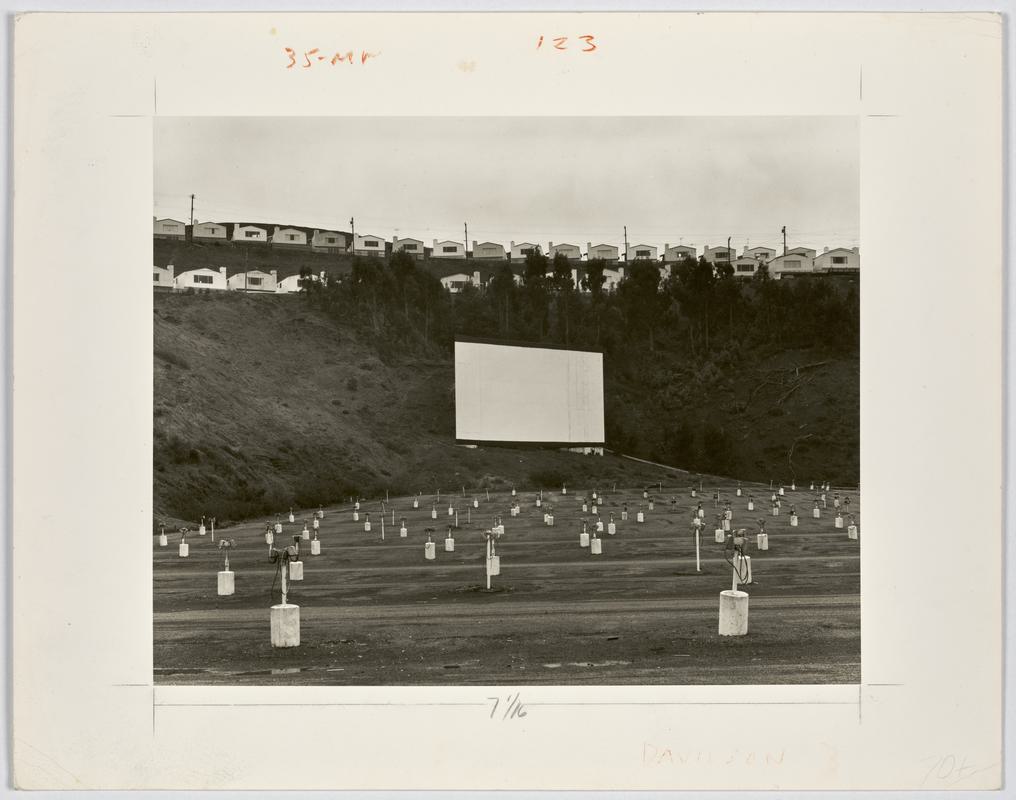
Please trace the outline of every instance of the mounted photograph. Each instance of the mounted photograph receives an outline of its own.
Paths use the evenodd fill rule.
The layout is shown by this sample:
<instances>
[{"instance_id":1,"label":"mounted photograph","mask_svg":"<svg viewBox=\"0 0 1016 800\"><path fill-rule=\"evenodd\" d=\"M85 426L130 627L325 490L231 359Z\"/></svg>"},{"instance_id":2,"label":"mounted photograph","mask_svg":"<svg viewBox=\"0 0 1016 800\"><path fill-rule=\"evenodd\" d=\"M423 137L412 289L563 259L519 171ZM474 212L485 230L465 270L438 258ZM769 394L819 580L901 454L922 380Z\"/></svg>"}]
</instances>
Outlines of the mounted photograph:
<instances>
[{"instance_id":1,"label":"mounted photograph","mask_svg":"<svg viewBox=\"0 0 1016 800\"><path fill-rule=\"evenodd\" d=\"M153 536L154 678L156 685L583 685L852 684L860 683L860 130L856 116L591 117L155 117L153 225Z\"/></svg>"}]
</instances>

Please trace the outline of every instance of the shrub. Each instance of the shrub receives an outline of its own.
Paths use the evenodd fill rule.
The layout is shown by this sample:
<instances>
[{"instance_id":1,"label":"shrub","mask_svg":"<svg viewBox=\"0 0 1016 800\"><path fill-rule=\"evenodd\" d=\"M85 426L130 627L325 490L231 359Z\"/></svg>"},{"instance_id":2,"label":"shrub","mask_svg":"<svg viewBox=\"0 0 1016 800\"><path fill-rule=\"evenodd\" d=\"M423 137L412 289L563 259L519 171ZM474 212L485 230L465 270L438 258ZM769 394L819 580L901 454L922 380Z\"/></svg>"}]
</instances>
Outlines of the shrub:
<instances>
[{"instance_id":1,"label":"shrub","mask_svg":"<svg viewBox=\"0 0 1016 800\"><path fill-rule=\"evenodd\" d=\"M178 464L195 464L200 462L201 458L200 451L192 447L178 436L170 436L163 446L165 455L171 463Z\"/></svg>"},{"instance_id":2,"label":"shrub","mask_svg":"<svg viewBox=\"0 0 1016 800\"><path fill-rule=\"evenodd\" d=\"M190 364L180 356L164 348L156 348L154 352L155 357L171 365L188 370L190 369Z\"/></svg>"}]
</instances>

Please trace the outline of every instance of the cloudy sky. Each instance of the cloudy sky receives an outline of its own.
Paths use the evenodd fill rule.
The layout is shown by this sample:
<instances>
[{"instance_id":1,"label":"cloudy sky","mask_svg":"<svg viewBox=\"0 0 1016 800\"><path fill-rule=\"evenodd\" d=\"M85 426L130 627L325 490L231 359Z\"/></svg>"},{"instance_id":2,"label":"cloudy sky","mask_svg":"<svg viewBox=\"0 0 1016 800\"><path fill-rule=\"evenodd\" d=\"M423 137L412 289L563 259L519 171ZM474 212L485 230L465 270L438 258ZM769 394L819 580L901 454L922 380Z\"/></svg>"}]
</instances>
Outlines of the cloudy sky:
<instances>
[{"instance_id":1,"label":"cloudy sky","mask_svg":"<svg viewBox=\"0 0 1016 800\"><path fill-rule=\"evenodd\" d=\"M463 222L469 223L469 240L514 241L622 244L625 224L630 244L720 244L781 246L781 226L788 226L788 246L859 246L859 165L857 120L852 117L549 117L331 118L157 118L155 133L155 216L189 220L191 192L196 195L195 218L201 221L252 221L344 230L355 216L356 231L381 236L463 240Z\"/></svg>"}]
</instances>

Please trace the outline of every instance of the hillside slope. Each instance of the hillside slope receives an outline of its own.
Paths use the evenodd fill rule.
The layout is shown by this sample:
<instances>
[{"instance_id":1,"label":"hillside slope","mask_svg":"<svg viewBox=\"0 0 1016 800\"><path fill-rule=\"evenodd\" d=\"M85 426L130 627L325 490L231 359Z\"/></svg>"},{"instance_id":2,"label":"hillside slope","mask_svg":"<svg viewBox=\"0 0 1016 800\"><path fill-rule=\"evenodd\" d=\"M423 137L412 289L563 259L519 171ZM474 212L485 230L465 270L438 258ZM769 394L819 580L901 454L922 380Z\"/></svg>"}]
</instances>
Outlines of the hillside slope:
<instances>
[{"instance_id":1,"label":"hillside slope","mask_svg":"<svg viewBox=\"0 0 1016 800\"><path fill-rule=\"evenodd\" d=\"M596 458L567 453L501 448L468 449L454 445L454 379L452 357L432 361L380 354L370 336L309 308L300 296L246 296L238 293L154 294L154 488L156 520L195 520L205 513L230 520L338 501L349 496L443 492L513 484L551 487L566 479L580 486L613 481L639 484L660 479L660 469L612 457ZM809 352L781 352L722 367L714 362L703 369L683 362L679 353L657 353L654 369L632 372L623 365L606 365L608 444L624 452L707 473L709 465L722 465L726 473L745 480L829 480L841 484L857 483L858 362ZM787 452L796 439L792 465Z\"/></svg>"}]
</instances>

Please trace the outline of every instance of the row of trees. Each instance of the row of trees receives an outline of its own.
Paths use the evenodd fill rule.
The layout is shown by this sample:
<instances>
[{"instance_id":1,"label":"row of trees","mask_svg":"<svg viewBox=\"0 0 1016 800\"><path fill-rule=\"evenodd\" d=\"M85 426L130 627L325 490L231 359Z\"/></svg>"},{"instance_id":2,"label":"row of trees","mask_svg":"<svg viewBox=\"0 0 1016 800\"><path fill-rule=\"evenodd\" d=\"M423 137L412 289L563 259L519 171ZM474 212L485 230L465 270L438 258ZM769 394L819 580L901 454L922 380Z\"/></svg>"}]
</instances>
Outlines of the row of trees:
<instances>
[{"instance_id":1,"label":"row of trees","mask_svg":"<svg viewBox=\"0 0 1016 800\"><path fill-rule=\"evenodd\" d=\"M574 286L571 263L562 256L528 255L520 285L506 263L482 289L467 285L458 295L447 292L436 277L420 267L412 257L400 252L385 261L374 258L356 258L347 279L323 286L308 279L304 284L309 303L339 318L366 326L381 341L411 349L450 350L456 334L603 349L608 360L677 349L692 359L706 359L712 353L735 347L804 348L818 346L844 353L858 352L859 300L855 283L823 278L770 281L764 268L750 282L735 278L728 264L717 270L705 260L678 262L665 279L654 262L634 262L615 290L605 290L604 261L586 262L580 290Z\"/></svg>"},{"instance_id":2,"label":"row of trees","mask_svg":"<svg viewBox=\"0 0 1016 800\"><path fill-rule=\"evenodd\" d=\"M699 471L763 479L786 466L787 453L795 437L807 436L796 452L795 462L822 463L838 480L853 480L859 434L857 410L846 398L857 396L849 364L857 362L859 347L859 297L857 280L821 276L775 281L762 270L751 280L736 279L729 267L717 270L703 259L676 263L666 278L653 262L634 262L616 288L607 290L603 261L585 263L580 288L573 285L572 266L564 257L528 256L520 283L506 264L480 289L470 286L452 295L410 256L398 253L387 260L355 259L349 277L324 286L309 279L305 285L307 301L343 322L369 332L382 356L449 359L456 334L603 350L607 446L618 451ZM794 374L793 365L824 365L834 372L819 380ZM797 401L796 417L787 419L783 412L786 397Z\"/></svg>"}]
</instances>

